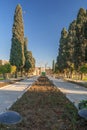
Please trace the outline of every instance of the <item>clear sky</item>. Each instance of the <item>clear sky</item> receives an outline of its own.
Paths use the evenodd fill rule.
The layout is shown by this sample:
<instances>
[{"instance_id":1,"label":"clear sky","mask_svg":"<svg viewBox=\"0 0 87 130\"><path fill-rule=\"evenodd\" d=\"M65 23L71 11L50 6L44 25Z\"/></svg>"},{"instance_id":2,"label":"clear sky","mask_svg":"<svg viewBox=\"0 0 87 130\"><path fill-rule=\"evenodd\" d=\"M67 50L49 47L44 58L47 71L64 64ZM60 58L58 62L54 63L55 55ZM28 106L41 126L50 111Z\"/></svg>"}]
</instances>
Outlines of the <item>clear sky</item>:
<instances>
[{"instance_id":1,"label":"clear sky","mask_svg":"<svg viewBox=\"0 0 87 130\"><path fill-rule=\"evenodd\" d=\"M28 40L28 49L32 51L34 58L35 56L36 62L36 66L41 66L46 64L49 66L51 66L53 58L55 61L56 59L58 50L59 42L60 37L62 28L65 27L68 29L69 25L77 16L78 10L82 7L86 9L87 9L87 0L0 0L0 59L5 59L9 60L11 45L12 31L14 12L16 7L19 2L22 7L23 12L24 28L24 33L26 38L27 36Z\"/></svg>"}]
</instances>

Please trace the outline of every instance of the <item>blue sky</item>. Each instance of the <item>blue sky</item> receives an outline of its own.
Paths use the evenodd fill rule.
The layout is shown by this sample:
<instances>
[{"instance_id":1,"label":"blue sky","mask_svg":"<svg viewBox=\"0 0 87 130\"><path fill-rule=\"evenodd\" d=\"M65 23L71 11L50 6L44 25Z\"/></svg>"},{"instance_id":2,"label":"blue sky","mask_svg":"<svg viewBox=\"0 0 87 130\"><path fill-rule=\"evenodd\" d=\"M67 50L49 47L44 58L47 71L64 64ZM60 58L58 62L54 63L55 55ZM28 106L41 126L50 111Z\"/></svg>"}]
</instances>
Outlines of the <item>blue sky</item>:
<instances>
[{"instance_id":1,"label":"blue sky","mask_svg":"<svg viewBox=\"0 0 87 130\"><path fill-rule=\"evenodd\" d=\"M57 56L58 51L59 41L61 33L62 28L65 27L68 29L69 25L77 16L78 10L82 7L86 9L87 9L87 0L0 0L0 59L9 59L11 46L12 31L14 12L16 7L19 2L22 7L23 12L24 28L24 33L26 38L27 36L28 40L28 49L32 51L34 58L35 56L36 62L36 66L44 66L47 62L47 66L51 66L53 58L55 61Z\"/></svg>"}]
</instances>

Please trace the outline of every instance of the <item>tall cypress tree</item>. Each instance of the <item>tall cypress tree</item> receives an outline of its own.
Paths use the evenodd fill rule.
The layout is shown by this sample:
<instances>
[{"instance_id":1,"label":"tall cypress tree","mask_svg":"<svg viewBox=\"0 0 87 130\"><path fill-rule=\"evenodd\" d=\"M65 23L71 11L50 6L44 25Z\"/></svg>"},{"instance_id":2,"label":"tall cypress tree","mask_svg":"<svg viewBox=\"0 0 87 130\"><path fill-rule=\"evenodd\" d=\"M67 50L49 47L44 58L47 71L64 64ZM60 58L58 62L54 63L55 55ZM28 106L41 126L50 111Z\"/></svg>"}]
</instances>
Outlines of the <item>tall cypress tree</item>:
<instances>
[{"instance_id":1,"label":"tall cypress tree","mask_svg":"<svg viewBox=\"0 0 87 130\"><path fill-rule=\"evenodd\" d=\"M59 50L57 58L57 62L56 64L58 69L61 70L67 69L72 72L74 69L78 72L80 72L80 68L85 67L83 66L87 64L87 10L86 10L82 8L80 8L78 12L76 20L75 20L70 24L67 34L65 29L62 30L60 41Z\"/></svg>"},{"instance_id":2,"label":"tall cypress tree","mask_svg":"<svg viewBox=\"0 0 87 130\"><path fill-rule=\"evenodd\" d=\"M24 51L25 59L25 63L24 68L27 73L31 67L31 64L29 60L28 49L27 50L28 39L26 38L24 38Z\"/></svg>"},{"instance_id":3,"label":"tall cypress tree","mask_svg":"<svg viewBox=\"0 0 87 130\"><path fill-rule=\"evenodd\" d=\"M23 68L24 64L25 64L24 49L24 27L22 15L22 9L20 5L21 4L18 4L15 10L14 19L14 21L12 31L12 42L10 54L10 61L11 65L15 65L17 68L17 70Z\"/></svg>"},{"instance_id":4,"label":"tall cypress tree","mask_svg":"<svg viewBox=\"0 0 87 130\"><path fill-rule=\"evenodd\" d=\"M67 48L66 46L67 50L67 59L68 67L70 70L71 72L74 68L74 46L76 38L76 20L74 20L70 25L68 30L67 43Z\"/></svg>"},{"instance_id":5,"label":"tall cypress tree","mask_svg":"<svg viewBox=\"0 0 87 130\"><path fill-rule=\"evenodd\" d=\"M59 52L57 58L57 64L60 71L62 71L67 67L66 60L67 62L66 57L67 59L66 55L66 51L67 37L68 33L66 29L64 27L62 31L61 30L61 35L59 48Z\"/></svg>"},{"instance_id":6,"label":"tall cypress tree","mask_svg":"<svg viewBox=\"0 0 87 130\"><path fill-rule=\"evenodd\" d=\"M28 41L28 40L25 36L24 41L24 51L25 61L26 63L27 56L28 47L27 49Z\"/></svg>"},{"instance_id":7,"label":"tall cypress tree","mask_svg":"<svg viewBox=\"0 0 87 130\"><path fill-rule=\"evenodd\" d=\"M28 51L27 55L28 57L29 62L30 62L31 67L32 71L35 67L35 58L33 56L31 51Z\"/></svg>"},{"instance_id":8,"label":"tall cypress tree","mask_svg":"<svg viewBox=\"0 0 87 130\"><path fill-rule=\"evenodd\" d=\"M54 73L55 70L55 60L53 60L52 63L52 69Z\"/></svg>"},{"instance_id":9,"label":"tall cypress tree","mask_svg":"<svg viewBox=\"0 0 87 130\"><path fill-rule=\"evenodd\" d=\"M80 8L80 9L77 16L76 25L76 40L74 46L74 59L75 69L78 70L79 70L80 66L82 66L85 62L85 43L86 45L84 34L84 26L87 21L87 17L86 10L82 8Z\"/></svg>"}]
</instances>

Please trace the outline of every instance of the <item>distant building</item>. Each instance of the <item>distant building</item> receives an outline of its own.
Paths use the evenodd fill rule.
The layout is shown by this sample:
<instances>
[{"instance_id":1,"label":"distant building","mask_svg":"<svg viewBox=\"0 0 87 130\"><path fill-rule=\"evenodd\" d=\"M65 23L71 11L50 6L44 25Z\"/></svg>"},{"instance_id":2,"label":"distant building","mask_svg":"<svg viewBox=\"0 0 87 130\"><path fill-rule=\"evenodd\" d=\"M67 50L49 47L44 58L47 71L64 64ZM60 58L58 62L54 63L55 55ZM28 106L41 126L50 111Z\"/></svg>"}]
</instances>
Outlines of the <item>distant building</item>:
<instances>
[{"instance_id":1,"label":"distant building","mask_svg":"<svg viewBox=\"0 0 87 130\"><path fill-rule=\"evenodd\" d=\"M38 75L38 76L42 74L44 71L47 75L51 75L52 73L52 69L49 67L44 68L46 67L35 67L35 69L33 75Z\"/></svg>"},{"instance_id":2,"label":"distant building","mask_svg":"<svg viewBox=\"0 0 87 130\"><path fill-rule=\"evenodd\" d=\"M7 60L0 60L0 65L4 65L5 64L10 62Z\"/></svg>"},{"instance_id":3,"label":"distant building","mask_svg":"<svg viewBox=\"0 0 87 130\"><path fill-rule=\"evenodd\" d=\"M39 76L41 72L41 71L40 67L35 67L35 71L34 71L33 75L38 75Z\"/></svg>"},{"instance_id":4,"label":"distant building","mask_svg":"<svg viewBox=\"0 0 87 130\"><path fill-rule=\"evenodd\" d=\"M45 72L45 67L41 67L41 73L44 72Z\"/></svg>"}]
</instances>

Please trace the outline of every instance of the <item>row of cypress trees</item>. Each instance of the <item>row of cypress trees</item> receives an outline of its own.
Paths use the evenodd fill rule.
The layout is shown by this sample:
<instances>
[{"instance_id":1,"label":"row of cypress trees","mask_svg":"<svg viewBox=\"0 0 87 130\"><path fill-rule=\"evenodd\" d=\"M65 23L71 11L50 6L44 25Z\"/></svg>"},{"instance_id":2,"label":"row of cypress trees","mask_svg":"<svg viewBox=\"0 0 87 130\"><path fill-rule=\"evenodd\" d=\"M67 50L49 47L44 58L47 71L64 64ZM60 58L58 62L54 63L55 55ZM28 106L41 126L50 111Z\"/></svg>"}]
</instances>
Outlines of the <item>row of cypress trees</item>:
<instances>
[{"instance_id":1,"label":"row of cypress trees","mask_svg":"<svg viewBox=\"0 0 87 130\"><path fill-rule=\"evenodd\" d=\"M12 42L11 46L10 55L10 63L12 66L16 66L17 70L16 68L17 71L16 72L16 77L17 75L18 70L19 72L20 70L22 72L24 68L26 72L31 68L35 68L35 60L33 56L31 51L28 51L27 46L28 42L27 38L24 37L24 26L22 14L22 8L20 4L18 4L15 10L14 19L14 21L12 31L12 38L11 42Z\"/></svg>"},{"instance_id":2,"label":"row of cypress trees","mask_svg":"<svg viewBox=\"0 0 87 130\"><path fill-rule=\"evenodd\" d=\"M60 72L64 73L65 72L70 73L71 71L71 75L73 71L80 72L82 71L80 71L82 67L85 67L86 69L82 69L84 70L87 70L87 16L87 10L86 10L82 8L80 8L78 12L77 17L69 26L68 31L64 28L62 29L61 34L60 40L59 43L60 43L59 45L58 54L57 58L56 67L59 71Z\"/></svg>"}]
</instances>

